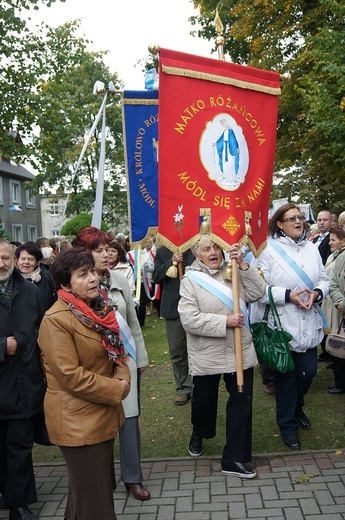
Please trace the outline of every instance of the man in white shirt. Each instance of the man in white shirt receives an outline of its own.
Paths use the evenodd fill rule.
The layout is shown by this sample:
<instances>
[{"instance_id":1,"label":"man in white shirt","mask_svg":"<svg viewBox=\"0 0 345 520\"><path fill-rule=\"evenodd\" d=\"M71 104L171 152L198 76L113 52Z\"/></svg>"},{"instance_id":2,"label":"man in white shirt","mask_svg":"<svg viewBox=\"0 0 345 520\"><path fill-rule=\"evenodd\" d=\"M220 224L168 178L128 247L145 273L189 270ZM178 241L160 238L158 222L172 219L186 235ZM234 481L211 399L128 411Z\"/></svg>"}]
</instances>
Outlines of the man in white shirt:
<instances>
[{"instance_id":1,"label":"man in white shirt","mask_svg":"<svg viewBox=\"0 0 345 520\"><path fill-rule=\"evenodd\" d=\"M331 252L329 245L329 231L332 225L332 217L331 212L327 210L323 210L318 213L317 220L317 224L320 231L319 235L313 239L313 243L314 243L318 246L321 257L324 265L325 265L327 259Z\"/></svg>"},{"instance_id":2,"label":"man in white shirt","mask_svg":"<svg viewBox=\"0 0 345 520\"><path fill-rule=\"evenodd\" d=\"M322 259L323 264L325 265L328 257L331 253L329 243L330 235L329 231L332 225L332 216L331 212L327 210L323 210L318 213L317 220L317 224L320 231L319 235L313 239L313 243L314 243L318 246L320 255ZM319 356L317 360L322 361L329 362L330 358L325 348L325 343L326 337L324 337L321 343L321 347L322 351Z\"/></svg>"}]
</instances>

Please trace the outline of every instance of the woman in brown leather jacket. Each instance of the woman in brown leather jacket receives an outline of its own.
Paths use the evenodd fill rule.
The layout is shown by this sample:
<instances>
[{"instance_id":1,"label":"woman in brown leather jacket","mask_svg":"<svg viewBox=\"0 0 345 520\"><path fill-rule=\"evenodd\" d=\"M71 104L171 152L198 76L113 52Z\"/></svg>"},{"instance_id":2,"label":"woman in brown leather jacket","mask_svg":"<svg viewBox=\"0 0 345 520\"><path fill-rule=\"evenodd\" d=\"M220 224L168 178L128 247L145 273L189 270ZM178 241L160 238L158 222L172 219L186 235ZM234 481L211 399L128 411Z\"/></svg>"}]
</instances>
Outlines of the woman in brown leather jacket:
<instances>
[{"instance_id":1,"label":"woman in brown leather jacket","mask_svg":"<svg viewBox=\"0 0 345 520\"><path fill-rule=\"evenodd\" d=\"M73 249L62 250L57 256L52 267L52 275L58 291L58 300L45 314L40 329L38 342L42 351L48 387L44 403L46 422L50 440L59 447L66 461L69 479L69 489L65 515L65 520L112 520L116 519L112 493L115 486L113 459L114 440L125 418L121 402L128 394L130 389L130 375L123 346L119 336L119 327L114 313L99 295L98 282L92 254L82 249Z\"/></svg>"}]
</instances>

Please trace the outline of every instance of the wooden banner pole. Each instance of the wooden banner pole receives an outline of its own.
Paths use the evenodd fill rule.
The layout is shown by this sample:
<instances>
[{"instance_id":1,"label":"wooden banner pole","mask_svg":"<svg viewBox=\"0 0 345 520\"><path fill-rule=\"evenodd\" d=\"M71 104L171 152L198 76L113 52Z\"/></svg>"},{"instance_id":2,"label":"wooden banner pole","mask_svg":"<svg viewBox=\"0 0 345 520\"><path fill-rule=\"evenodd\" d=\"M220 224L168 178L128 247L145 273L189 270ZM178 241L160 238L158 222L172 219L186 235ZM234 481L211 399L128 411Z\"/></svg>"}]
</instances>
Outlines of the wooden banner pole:
<instances>
[{"instance_id":1,"label":"wooden banner pole","mask_svg":"<svg viewBox=\"0 0 345 520\"><path fill-rule=\"evenodd\" d=\"M242 352L242 343L241 328L237 326L234 330L235 342L236 366L236 373L238 392L243 394L244 388L243 361ZM238 265L236 259L232 259L232 287L233 293L234 311L235 315L240 313L239 296L239 292Z\"/></svg>"}]
</instances>

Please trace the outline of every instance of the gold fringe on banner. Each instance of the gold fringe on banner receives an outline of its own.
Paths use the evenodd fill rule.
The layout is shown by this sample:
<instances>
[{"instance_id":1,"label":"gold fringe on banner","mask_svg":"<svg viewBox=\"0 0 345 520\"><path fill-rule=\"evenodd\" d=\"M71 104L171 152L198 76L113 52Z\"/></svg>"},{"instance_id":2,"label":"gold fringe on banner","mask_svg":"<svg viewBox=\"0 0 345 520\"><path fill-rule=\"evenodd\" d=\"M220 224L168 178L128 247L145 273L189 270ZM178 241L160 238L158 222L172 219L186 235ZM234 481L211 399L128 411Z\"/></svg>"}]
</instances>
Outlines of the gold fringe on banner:
<instances>
[{"instance_id":1,"label":"gold fringe on banner","mask_svg":"<svg viewBox=\"0 0 345 520\"><path fill-rule=\"evenodd\" d=\"M281 89L279 88L268 87L263 85L253 83L235 79L233 78L197 71L174 67L162 65L162 71L167 74L198 79L235 86L241 88L262 92L274 95L281 95Z\"/></svg>"},{"instance_id":2,"label":"gold fringe on banner","mask_svg":"<svg viewBox=\"0 0 345 520\"><path fill-rule=\"evenodd\" d=\"M158 107L159 101L158 99L144 99L146 100L140 99L134 99L123 98L122 101L123 105L157 105Z\"/></svg>"},{"instance_id":3,"label":"gold fringe on banner","mask_svg":"<svg viewBox=\"0 0 345 520\"><path fill-rule=\"evenodd\" d=\"M191 248L200 240L200 234L195 235L195 236L183 244L178 247L165 237L158 232L157 237L157 242L161 245L165 246L174 253L182 253ZM258 250L251 240L246 234L239 241L240 246L248 245L255 257L258 257L267 245L266 239L260 246ZM232 244L228 243L221 239L216 235L210 231L209 236L211 241L219 245L223 250L229 251L229 249Z\"/></svg>"},{"instance_id":4,"label":"gold fringe on banner","mask_svg":"<svg viewBox=\"0 0 345 520\"><path fill-rule=\"evenodd\" d=\"M195 236L180 246L177 246L164 236L158 232L157 237L157 241L158 241L160 245L164 245L165 246L171 251L174 253L182 253L193 247L200 239L200 234L195 235Z\"/></svg>"}]
</instances>

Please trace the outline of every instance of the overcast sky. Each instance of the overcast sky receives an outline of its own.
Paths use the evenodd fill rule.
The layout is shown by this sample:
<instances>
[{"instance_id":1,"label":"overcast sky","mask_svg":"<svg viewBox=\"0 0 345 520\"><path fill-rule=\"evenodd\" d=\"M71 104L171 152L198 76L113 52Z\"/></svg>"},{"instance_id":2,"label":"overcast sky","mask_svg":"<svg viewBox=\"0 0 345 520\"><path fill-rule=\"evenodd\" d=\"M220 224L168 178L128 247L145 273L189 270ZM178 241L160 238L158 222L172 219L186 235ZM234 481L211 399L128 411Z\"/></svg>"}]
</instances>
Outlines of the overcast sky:
<instances>
[{"instance_id":1,"label":"overcast sky","mask_svg":"<svg viewBox=\"0 0 345 520\"><path fill-rule=\"evenodd\" d=\"M40 8L38 12L31 11L30 14L36 23L43 21L53 28L71 20L82 19L80 34L93 42L91 50L108 50L109 54L104 60L112 73L116 73L125 82L125 89L144 90L144 80L140 65L135 67L137 61L145 58L148 54L148 46L154 44L169 49L217 59L217 53L210 55L214 43L191 37L190 32L193 28L188 21L189 16L198 14L189 0L128 0L100 0L92 2L81 0L66 0L65 4L58 1L49 8Z\"/></svg>"}]
</instances>

